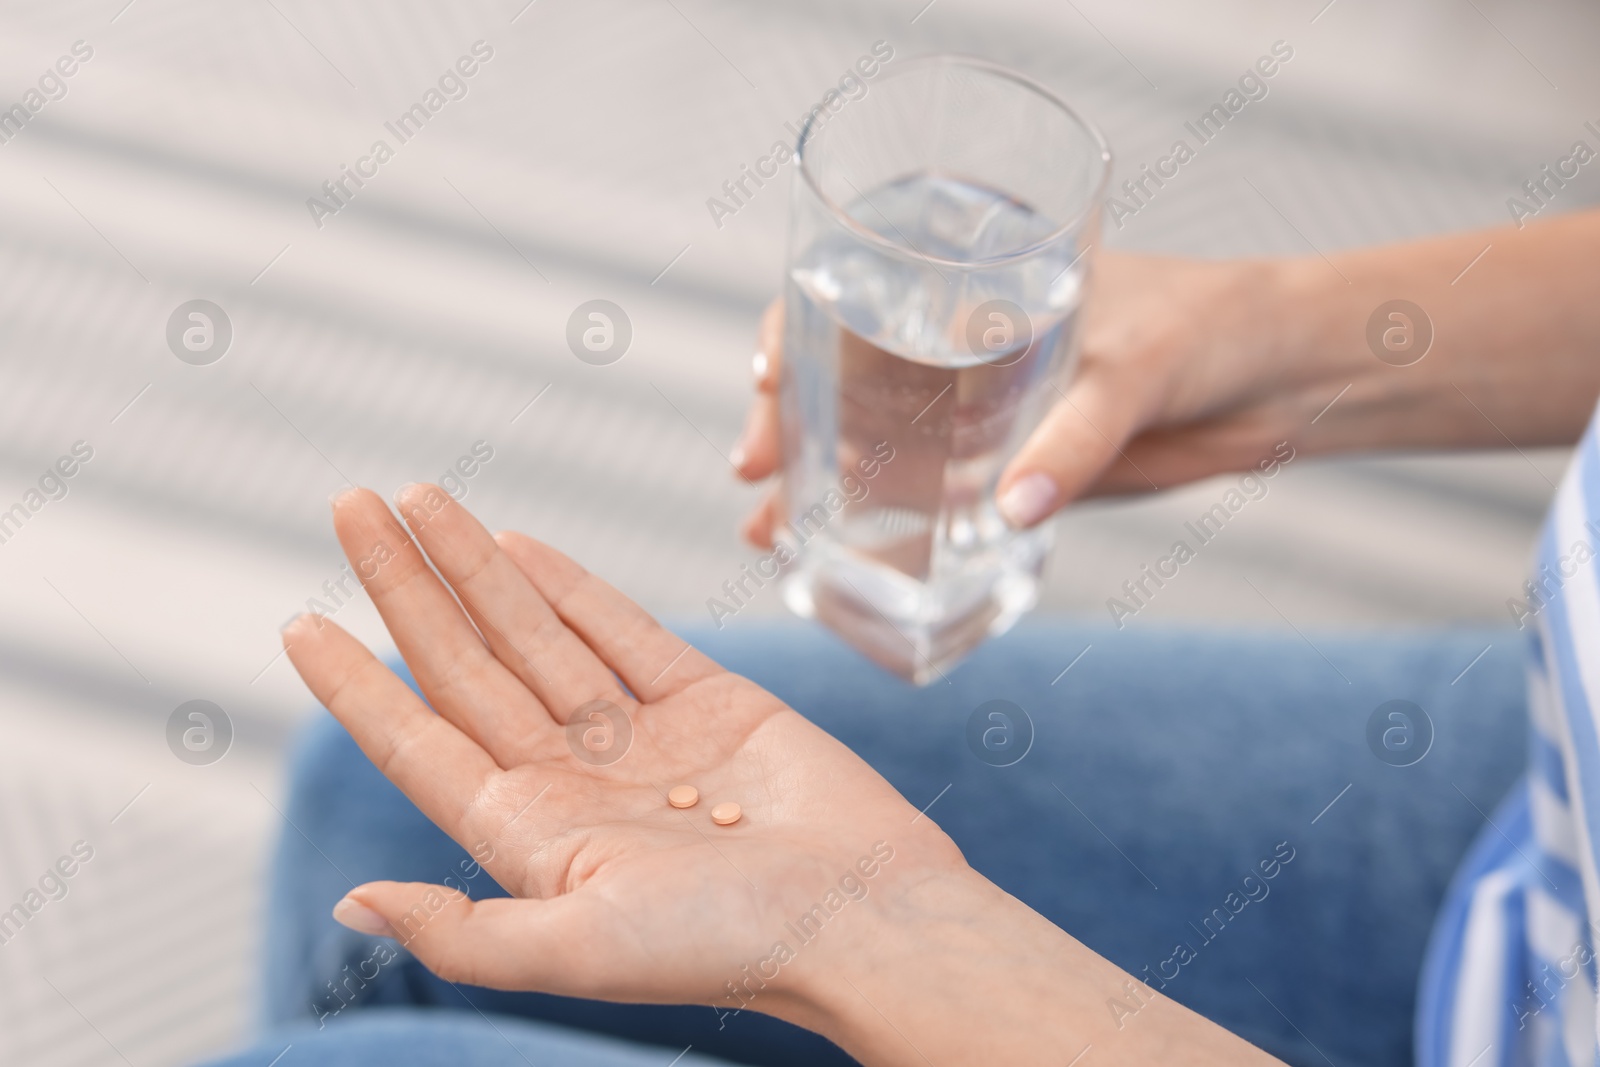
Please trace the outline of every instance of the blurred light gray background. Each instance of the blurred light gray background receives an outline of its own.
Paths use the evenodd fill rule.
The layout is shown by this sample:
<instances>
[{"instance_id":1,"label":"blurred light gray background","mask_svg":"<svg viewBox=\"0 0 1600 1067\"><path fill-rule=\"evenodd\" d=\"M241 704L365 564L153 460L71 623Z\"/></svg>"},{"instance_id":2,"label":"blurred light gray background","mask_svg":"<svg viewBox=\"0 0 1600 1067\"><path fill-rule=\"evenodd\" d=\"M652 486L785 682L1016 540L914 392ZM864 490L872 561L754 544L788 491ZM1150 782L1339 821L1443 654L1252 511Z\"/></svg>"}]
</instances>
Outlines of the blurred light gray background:
<instances>
[{"instance_id":1,"label":"blurred light gray background","mask_svg":"<svg viewBox=\"0 0 1600 1067\"><path fill-rule=\"evenodd\" d=\"M523 528L563 548L659 613L693 617L745 559L733 525L754 497L722 459L742 420L756 315L781 279L788 172L718 229L704 204L880 39L900 56L971 51L1031 73L1104 127L1118 155L1117 183L1157 157L1277 39L1295 48L1264 100L1252 104L1107 244L1121 248L1215 257L1307 253L1509 221L1505 199L1600 120L1594 4L1500 0L1247 0L1201 5L1178 1L890 0L741 4L712 0L489 0L322 5L303 0L62 0L0 8L0 106L9 106L80 39L94 54L0 153L0 510L11 506L78 439L95 457L0 550L0 910L11 906L79 839L95 855L0 953L0 1063L179 1065L248 1033L265 848L280 828L282 746L310 701L279 652L277 627L341 572L325 499L348 479L381 489L438 476L481 440L495 449L466 498L491 525ZM1296 462L1131 624L1237 622L1302 628L1504 620L1564 453ZM1082 506L1061 522L1046 606L1105 619L1105 600L1223 491L1214 482L1140 501ZM357 158L477 40L494 49L461 100L451 101L319 229L304 203ZM616 301L633 321L632 349L613 367L579 363L563 340L570 311L594 297ZM167 749L167 716L190 698L221 704L238 735L221 763L188 767ZM166 348L167 317L195 297L223 306L235 335L220 363L186 366ZM385 641L369 603L358 598L336 617L375 645ZM1550 210L1572 210L1600 200L1595 173L1584 173ZM739 618L782 609L773 595Z\"/></svg>"}]
</instances>

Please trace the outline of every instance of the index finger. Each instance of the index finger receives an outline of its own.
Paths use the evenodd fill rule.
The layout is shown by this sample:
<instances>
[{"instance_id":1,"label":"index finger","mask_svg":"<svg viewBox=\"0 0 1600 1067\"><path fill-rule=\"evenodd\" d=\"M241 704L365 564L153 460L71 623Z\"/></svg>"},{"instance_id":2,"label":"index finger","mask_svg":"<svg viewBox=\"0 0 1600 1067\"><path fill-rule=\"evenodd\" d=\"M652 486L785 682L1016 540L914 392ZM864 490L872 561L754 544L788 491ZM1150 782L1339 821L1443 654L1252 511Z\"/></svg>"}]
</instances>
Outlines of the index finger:
<instances>
[{"instance_id":1,"label":"index finger","mask_svg":"<svg viewBox=\"0 0 1600 1067\"><path fill-rule=\"evenodd\" d=\"M425 815L460 842L471 837L472 803L499 768L486 751L452 724L432 711L413 691L356 639L328 619L302 614L283 629L283 640L288 657L318 700L341 722L374 765L409 797Z\"/></svg>"}]
</instances>

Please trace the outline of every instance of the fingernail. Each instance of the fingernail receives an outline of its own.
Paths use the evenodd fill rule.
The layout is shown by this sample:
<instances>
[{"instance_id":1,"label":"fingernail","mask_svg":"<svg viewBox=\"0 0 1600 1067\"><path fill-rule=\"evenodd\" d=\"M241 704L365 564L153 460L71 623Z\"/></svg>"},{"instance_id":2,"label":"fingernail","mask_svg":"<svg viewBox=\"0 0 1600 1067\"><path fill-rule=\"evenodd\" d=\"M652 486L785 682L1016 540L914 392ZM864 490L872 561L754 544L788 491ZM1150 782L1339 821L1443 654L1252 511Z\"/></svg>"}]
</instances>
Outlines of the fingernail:
<instances>
[{"instance_id":1,"label":"fingernail","mask_svg":"<svg viewBox=\"0 0 1600 1067\"><path fill-rule=\"evenodd\" d=\"M1017 481L998 498L997 505L1002 515L1012 526L1020 529L1033 526L1050 514L1054 507L1058 493L1055 483L1047 475L1036 472L1027 475Z\"/></svg>"},{"instance_id":2,"label":"fingernail","mask_svg":"<svg viewBox=\"0 0 1600 1067\"><path fill-rule=\"evenodd\" d=\"M306 612L299 612L286 621L280 628L280 635L288 636L292 630L295 630L306 616Z\"/></svg>"},{"instance_id":3,"label":"fingernail","mask_svg":"<svg viewBox=\"0 0 1600 1067\"><path fill-rule=\"evenodd\" d=\"M742 472L747 460L747 453L742 441L734 445L729 455L730 461L735 468Z\"/></svg>"},{"instance_id":4,"label":"fingernail","mask_svg":"<svg viewBox=\"0 0 1600 1067\"><path fill-rule=\"evenodd\" d=\"M412 490L417 487L418 483L412 482L402 484L393 493L393 500L398 504Z\"/></svg>"},{"instance_id":5,"label":"fingernail","mask_svg":"<svg viewBox=\"0 0 1600 1067\"><path fill-rule=\"evenodd\" d=\"M764 351L757 350L752 357L752 370L754 379L758 385L764 385L767 381L771 366L771 360Z\"/></svg>"},{"instance_id":6,"label":"fingernail","mask_svg":"<svg viewBox=\"0 0 1600 1067\"><path fill-rule=\"evenodd\" d=\"M337 903L332 911L332 917L341 924L358 932L374 936L394 938L394 932L384 917L351 897L346 896Z\"/></svg>"},{"instance_id":7,"label":"fingernail","mask_svg":"<svg viewBox=\"0 0 1600 1067\"><path fill-rule=\"evenodd\" d=\"M329 502L331 506L336 507L346 498L358 492L358 488L352 485L348 485L336 490L329 496Z\"/></svg>"}]
</instances>

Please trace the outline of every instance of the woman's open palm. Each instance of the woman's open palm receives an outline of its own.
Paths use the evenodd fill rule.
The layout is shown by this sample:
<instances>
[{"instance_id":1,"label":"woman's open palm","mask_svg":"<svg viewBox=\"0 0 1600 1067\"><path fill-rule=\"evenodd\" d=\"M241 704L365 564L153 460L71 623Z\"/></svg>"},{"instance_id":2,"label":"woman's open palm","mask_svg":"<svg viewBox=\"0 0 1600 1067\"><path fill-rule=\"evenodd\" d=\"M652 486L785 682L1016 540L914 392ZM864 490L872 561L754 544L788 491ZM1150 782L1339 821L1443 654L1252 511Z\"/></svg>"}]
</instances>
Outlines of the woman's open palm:
<instances>
[{"instance_id":1,"label":"woman's open palm","mask_svg":"<svg viewBox=\"0 0 1600 1067\"><path fill-rule=\"evenodd\" d=\"M955 845L858 757L763 689L720 668L610 586L553 549L520 534L493 535L438 487L418 484L397 494L405 530L379 497L367 490L346 491L333 504L336 533L427 699L426 704L358 641L325 618L304 615L284 631L290 658L312 691L348 729L366 754L424 813L473 854L513 898L475 902L439 885L381 882L358 887L338 910L341 920L374 933L390 932L442 978L481 985L628 1001L715 1004L772 1011L798 980L870 939L870 915L894 908L901 888L966 867ZM731 827L713 824L709 809L722 801L740 804L743 818ZM699 789L699 804L681 811L665 795L680 783Z\"/></svg>"}]
</instances>

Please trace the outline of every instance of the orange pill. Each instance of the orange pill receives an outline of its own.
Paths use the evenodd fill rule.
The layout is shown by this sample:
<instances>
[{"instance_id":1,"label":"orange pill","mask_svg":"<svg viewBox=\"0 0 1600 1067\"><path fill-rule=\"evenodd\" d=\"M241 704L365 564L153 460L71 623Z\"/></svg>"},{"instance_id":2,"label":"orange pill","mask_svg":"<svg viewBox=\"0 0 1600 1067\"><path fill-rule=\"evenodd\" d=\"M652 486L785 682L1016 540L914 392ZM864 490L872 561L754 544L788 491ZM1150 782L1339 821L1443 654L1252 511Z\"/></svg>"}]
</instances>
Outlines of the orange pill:
<instances>
[{"instance_id":1,"label":"orange pill","mask_svg":"<svg viewBox=\"0 0 1600 1067\"><path fill-rule=\"evenodd\" d=\"M673 787L667 794L668 803L675 808L684 809L692 807L698 802L699 796L698 790L694 786L685 784Z\"/></svg>"},{"instance_id":2,"label":"orange pill","mask_svg":"<svg viewBox=\"0 0 1600 1067\"><path fill-rule=\"evenodd\" d=\"M732 802L725 802L714 806L711 810L711 817L714 823L721 825L731 825L740 820L742 813L739 804Z\"/></svg>"}]
</instances>

